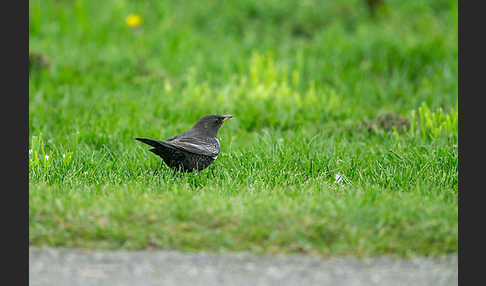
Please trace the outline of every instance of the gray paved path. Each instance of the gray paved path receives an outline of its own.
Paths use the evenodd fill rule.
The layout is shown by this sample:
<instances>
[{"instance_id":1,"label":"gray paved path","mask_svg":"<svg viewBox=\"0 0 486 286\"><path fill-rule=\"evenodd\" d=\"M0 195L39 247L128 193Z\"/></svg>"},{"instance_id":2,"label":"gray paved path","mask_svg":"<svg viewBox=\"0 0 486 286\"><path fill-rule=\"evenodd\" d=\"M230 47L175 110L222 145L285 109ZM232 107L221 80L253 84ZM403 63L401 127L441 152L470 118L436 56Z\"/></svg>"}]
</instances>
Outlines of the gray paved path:
<instances>
[{"instance_id":1,"label":"gray paved path","mask_svg":"<svg viewBox=\"0 0 486 286\"><path fill-rule=\"evenodd\" d=\"M164 251L141 251L137 252L123 251L88 251L46 248L29 248L29 286L81 285L85 286L96 285L122 286L127 285L192 285L328 285L339 286L377 285L390 286L397 285L416 286L425 285L430 286L439 285L450 286L458 284L457 255L432 259L418 258L407 260L398 260L387 258L374 258L362 259L340 258L322 260L300 256L255 256L247 254L194 254Z\"/></svg>"}]
</instances>

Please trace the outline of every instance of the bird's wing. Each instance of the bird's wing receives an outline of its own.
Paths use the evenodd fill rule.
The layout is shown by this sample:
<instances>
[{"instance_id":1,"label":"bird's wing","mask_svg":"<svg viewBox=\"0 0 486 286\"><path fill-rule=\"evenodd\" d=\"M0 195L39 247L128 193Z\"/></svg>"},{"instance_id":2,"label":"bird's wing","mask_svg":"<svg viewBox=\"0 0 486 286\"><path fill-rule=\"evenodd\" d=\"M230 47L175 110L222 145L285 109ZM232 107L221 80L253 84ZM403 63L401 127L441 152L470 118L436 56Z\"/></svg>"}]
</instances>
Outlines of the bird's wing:
<instances>
[{"instance_id":1,"label":"bird's wing","mask_svg":"<svg viewBox=\"0 0 486 286\"><path fill-rule=\"evenodd\" d=\"M197 154L204 155L212 157L217 157L219 153L219 145L217 140L213 139L204 138L196 137L177 137L175 138L171 138L163 142L163 143L185 151Z\"/></svg>"}]
</instances>

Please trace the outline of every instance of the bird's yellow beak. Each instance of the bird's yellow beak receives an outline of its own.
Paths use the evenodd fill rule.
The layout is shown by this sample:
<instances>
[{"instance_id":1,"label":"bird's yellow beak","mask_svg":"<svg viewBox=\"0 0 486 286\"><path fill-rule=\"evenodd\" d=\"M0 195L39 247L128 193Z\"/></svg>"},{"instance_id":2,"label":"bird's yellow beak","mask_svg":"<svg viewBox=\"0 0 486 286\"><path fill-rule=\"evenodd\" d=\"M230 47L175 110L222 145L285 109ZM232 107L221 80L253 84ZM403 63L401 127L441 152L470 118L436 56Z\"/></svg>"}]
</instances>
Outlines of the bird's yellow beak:
<instances>
[{"instance_id":1,"label":"bird's yellow beak","mask_svg":"<svg viewBox=\"0 0 486 286\"><path fill-rule=\"evenodd\" d=\"M224 122L233 117L233 115L224 115L224 117L223 122Z\"/></svg>"}]
</instances>

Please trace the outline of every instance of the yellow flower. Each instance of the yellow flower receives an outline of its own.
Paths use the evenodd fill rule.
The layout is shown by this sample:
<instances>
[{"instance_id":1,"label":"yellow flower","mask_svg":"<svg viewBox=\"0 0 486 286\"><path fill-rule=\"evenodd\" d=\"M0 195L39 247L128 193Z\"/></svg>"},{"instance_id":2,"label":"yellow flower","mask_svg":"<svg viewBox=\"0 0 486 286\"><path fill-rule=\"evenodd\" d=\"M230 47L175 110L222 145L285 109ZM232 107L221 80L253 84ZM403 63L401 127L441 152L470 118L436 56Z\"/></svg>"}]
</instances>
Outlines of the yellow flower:
<instances>
[{"instance_id":1,"label":"yellow flower","mask_svg":"<svg viewBox=\"0 0 486 286\"><path fill-rule=\"evenodd\" d=\"M140 26L142 22L142 19L140 15L136 14L132 14L128 16L125 21L128 26L134 28Z\"/></svg>"}]
</instances>

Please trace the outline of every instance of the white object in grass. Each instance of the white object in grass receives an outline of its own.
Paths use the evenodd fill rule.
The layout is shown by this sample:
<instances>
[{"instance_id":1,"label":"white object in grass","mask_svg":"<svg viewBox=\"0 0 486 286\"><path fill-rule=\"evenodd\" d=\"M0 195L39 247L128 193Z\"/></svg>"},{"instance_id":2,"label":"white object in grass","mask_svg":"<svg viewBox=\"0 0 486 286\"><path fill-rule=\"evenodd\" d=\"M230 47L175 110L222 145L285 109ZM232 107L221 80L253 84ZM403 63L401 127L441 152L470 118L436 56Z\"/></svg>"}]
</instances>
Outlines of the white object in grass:
<instances>
[{"instance_id":1,"label":"white object in grass","mask_svg":"<svg viewBox=\"0 0 486 286\"><path fill-rule=\"evenodd\" d=\"M339 174L335 174L335 184L339 184L343 182L344 181L344 177L343 176Z\"/></svg>"}]
</instances>

